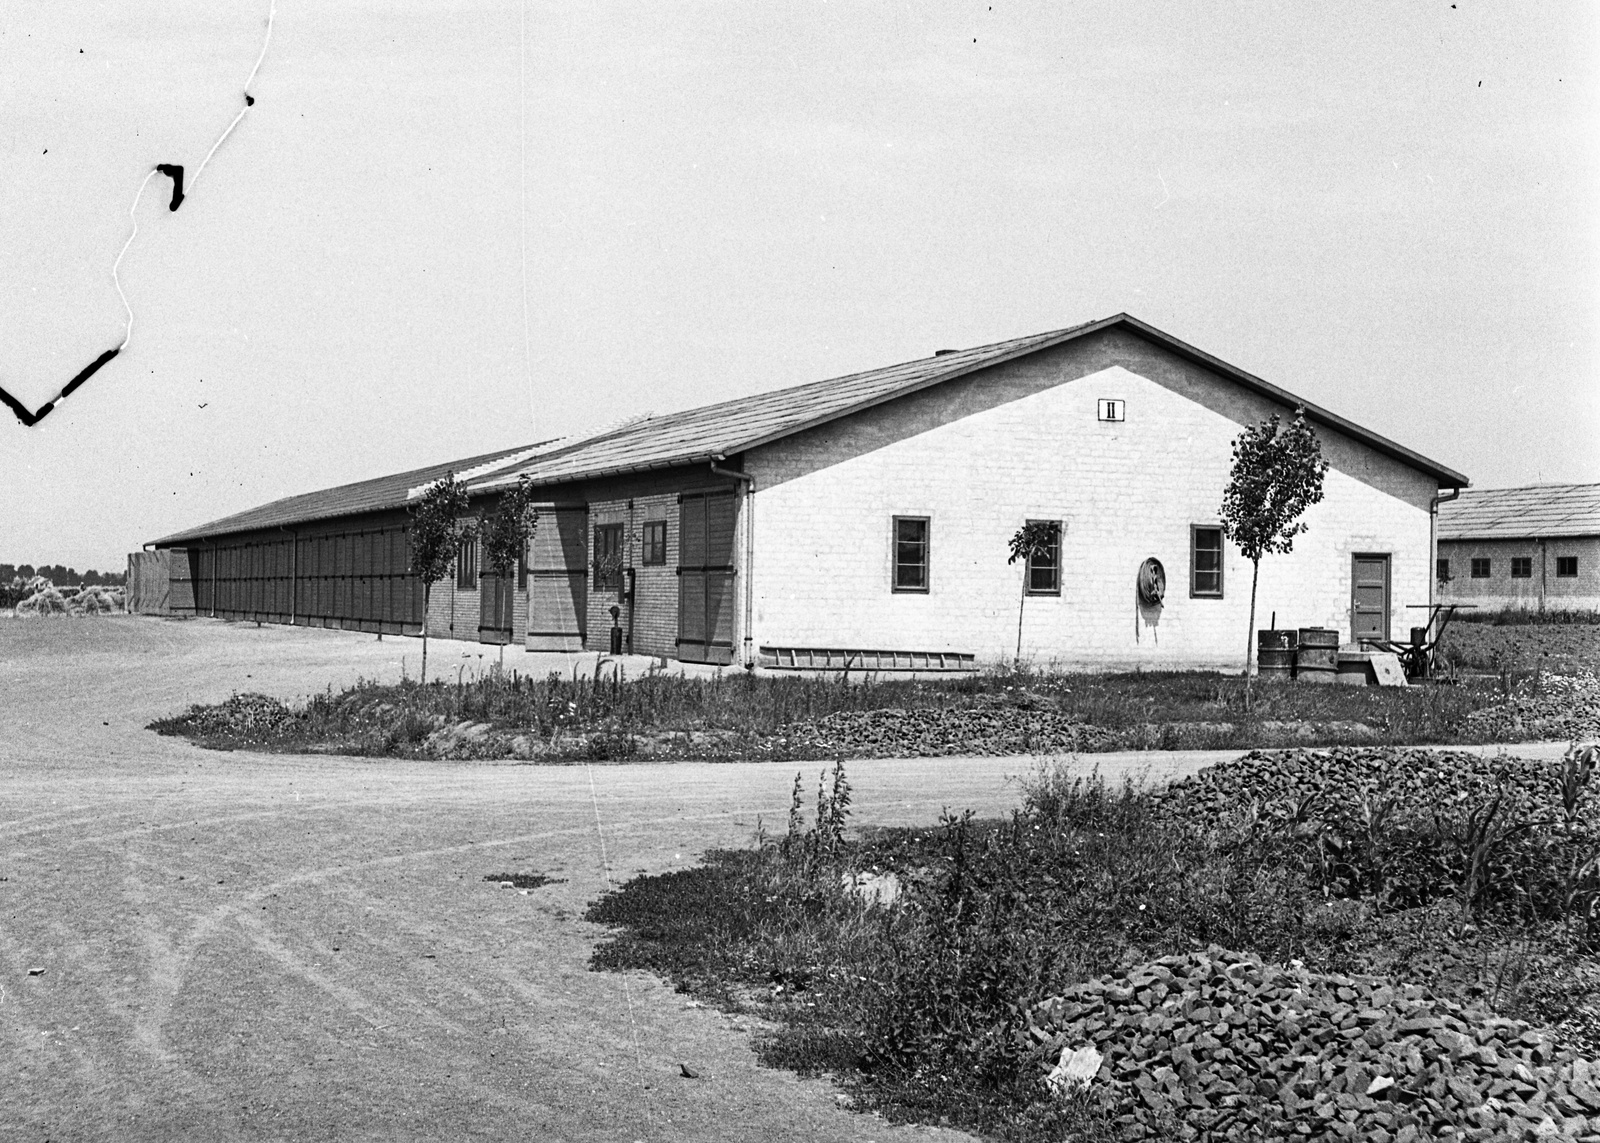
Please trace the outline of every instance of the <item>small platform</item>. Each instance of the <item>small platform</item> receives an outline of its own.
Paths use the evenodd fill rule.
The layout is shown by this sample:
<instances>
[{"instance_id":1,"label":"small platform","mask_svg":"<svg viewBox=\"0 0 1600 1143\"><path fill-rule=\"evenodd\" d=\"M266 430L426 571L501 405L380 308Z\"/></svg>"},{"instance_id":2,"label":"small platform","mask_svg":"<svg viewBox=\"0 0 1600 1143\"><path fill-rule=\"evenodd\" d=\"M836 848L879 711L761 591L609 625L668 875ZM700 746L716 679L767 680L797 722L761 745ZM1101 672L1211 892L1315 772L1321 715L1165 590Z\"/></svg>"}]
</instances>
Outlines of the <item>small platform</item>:
<instances>
[{"instance_id":1,"label":"small platform","mask_svg":"<svg viewBox=\"0 0 1600 1143\"><path fill-rule=\"evenodd\" d=\"M1364 649L1341 649L1338 654L1337 682L1342 685L1363 686L1407 686L1408 682L1398 655L1390 652Z\"/></svg>"}]
</instances>

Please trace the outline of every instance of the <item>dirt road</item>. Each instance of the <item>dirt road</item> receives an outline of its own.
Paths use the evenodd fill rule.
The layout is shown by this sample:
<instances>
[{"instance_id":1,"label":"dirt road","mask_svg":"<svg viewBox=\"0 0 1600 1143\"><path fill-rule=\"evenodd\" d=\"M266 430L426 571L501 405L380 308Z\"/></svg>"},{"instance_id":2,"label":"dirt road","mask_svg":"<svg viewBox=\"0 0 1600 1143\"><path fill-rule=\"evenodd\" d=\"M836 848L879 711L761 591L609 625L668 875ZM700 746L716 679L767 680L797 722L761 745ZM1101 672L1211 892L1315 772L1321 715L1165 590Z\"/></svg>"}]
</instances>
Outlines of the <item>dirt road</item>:
<instances>
[{"instance_id":1,"label":"dirt road","mask_svg":"<svg viewBox=\"0 0 1600 1143\"><path fill-rule=\"evenodd\" d=\"M356 679L416 673L417 642L214 622L121 620L0 623L0 1139L301 1139L848 1140L956 1137L954 1133L895 1127L839 1109L829 1085L757 1067L741 1022L695 1007L650 976L592 973L585 965L600 931L577 918L611 880L691 864L706 847L746 843L760 816L781 823L795 768L775 765L490 766L209 753L141 729L152 717L247 689L289 697ZM1006 776L1027 771L1028 759L857 763L858 822L931 822L943 806L997 810L1016 800ZM482 880L499 871L540 871L566 880L522 895ZM435 644L434 663L475 655L476 648Z\"/></svg>"},{"instance_id":2,"label":"dirt road","mask_svg":"<svg viewBox=\"0 0 1600 1143\"><path fill-rule=\"evenodd\" d=\"M747 843L758 821L782 823L795 768L775 763L541 767L211 753L141 729L152 717L249 689L289 698L363 676L388 679L416 669L417 642L322 631L124 618L0 623L0 1140L464 1139L641 1140L867 1140L965 1138L952 1132L896 1127L839 1109L829 1085L757 1067L743 1022L692 1007L651 976L591 973L586 960L602 932L578 919L609 883L692 863L705 848ZM1028 772L1029 758L855 762L856 824L931 823L944 806L996 812L1016 803L1008 776ZM1194 770L1217 755L1093 755L1101 771L1165 777ZM482 880L502 871L540 872L566 880L523 895ZM476 656L473 645L435 644L434 663ZM682 1079L681 1062L703 1078Z\"/></svg>"}]
</instances>

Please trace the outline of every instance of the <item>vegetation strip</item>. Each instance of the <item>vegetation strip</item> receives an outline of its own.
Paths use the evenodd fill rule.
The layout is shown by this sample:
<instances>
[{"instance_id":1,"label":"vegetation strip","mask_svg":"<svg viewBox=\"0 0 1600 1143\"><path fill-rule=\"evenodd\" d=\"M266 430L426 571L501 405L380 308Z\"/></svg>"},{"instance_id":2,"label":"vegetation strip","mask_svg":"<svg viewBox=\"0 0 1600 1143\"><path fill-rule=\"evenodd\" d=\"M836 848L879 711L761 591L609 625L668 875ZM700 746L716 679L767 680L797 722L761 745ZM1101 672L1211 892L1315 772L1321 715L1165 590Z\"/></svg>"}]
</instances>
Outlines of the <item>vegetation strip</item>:
<instances>
[{"instance_id":1,"label":"vegetation strip","mask_svg":"<svg viewBox=\"0 0 1600 1143\"><path fill-rule=\"evenodd\" d=\"M1244 679L1206 673L1050 674L1002 670L946 681L753 677L741 673L699 679L659 674L618 681L554 675L539 680L503 673L430 685L364 683L290 707L264 695L244 695L155 722L151 728L217 747L443 759L604 760L655 759L810 759L960 755L1053 754L1115 750L1286 747L1299 745L1469 743L1591 736L1600 730L1600 682L1580 668L1566 675L1532 672L1438 686L1402 688L1262 686L1249 696Z\"/></svg>"},{"instance_id":2,"label":"vegetation strip","mask_svg":"<svg viewBox=\"0 0 1600 1143\"><path fill-rule=\"evenodd\" d=\"M937 828L846 834L851 793L841 765L819 782L815 812L808 814L798 778L787 831L745 850L711 852L699 868L637 879L595 902L587 917L616 929L592 960L597 969L651 969L693 995L773 1021L756 1045L766 1063L833 1075L857 1103L899 1120L957 1124L997 1138L1027 1140L1363 1138L1398 1140L1441 1134L1481 1139L1600 1136L1588 1098L1600 1038L1600 817L1591 747L1553 764L1401 749L1304 751L1246 757L1159 792L1119 789L1057 769L1037 774L1012 818L988 823L949 813ZM1086 1090L1063 1080L1088 1058Z\"/></svg>"}]
</instances>

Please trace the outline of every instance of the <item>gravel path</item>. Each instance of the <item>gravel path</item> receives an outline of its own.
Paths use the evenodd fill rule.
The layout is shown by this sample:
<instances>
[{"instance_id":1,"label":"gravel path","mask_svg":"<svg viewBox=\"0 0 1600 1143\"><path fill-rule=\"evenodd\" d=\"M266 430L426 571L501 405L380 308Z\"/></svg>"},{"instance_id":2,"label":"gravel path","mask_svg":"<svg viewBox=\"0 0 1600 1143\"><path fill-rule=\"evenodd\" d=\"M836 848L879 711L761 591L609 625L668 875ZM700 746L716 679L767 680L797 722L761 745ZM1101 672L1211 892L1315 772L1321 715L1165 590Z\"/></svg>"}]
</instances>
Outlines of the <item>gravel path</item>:
<instances>
[{"instance_id":1,"label":"gravel path","mask_svg":"<svg viewBox=\"0 0 1600 1143\"><path fill-rule=\"evenodd\" d=\"M119 618L69 621L0 621L0 1069L0 1138L158 1140L302 1139L861 1140L962 1139L956 1132L890 1126L837 1108L829 1085L756 1066L745 1023L694 1007L651 976L590 973L586 961L601 931L577 918L610 881L690 865L705 848L747 843L760 816L781 829L795 767L779 763L543 767L213 753L141 729L153 717L250 689L287 699L359 677L398 678L404 657L414 674L418 643L326 631ZM942 808L1005 811L1031 758L860 761L850 767L859 824L932 823ZM1107 775L1171 779L1231 753L1097 755L1084 761ZM481 880L507 870L566 878L525 895ZM471 645L434 644L433 662L477 654ZM680 1078L683 1062L703 1078Z\"/></svg>"}]
</instances>

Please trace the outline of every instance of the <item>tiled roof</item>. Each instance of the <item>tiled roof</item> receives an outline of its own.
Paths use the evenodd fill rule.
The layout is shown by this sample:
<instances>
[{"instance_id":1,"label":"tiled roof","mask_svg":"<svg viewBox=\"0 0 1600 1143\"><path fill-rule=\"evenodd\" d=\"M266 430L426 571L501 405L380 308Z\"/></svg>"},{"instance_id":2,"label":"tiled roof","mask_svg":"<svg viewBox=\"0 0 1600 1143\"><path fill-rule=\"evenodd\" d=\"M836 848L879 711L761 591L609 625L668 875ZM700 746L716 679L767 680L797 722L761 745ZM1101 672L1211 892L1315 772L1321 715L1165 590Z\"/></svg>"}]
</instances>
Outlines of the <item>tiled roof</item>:
<instances>
[{"instance_id":1,"label":"tiled roof","mask_svg":"<svg viewBox=\"0 0 1600 1143\"><path fill-rule=\"evenodd\" d=\"M1118 326L1285 406L1305 405L1310 421L1338 430L1437 479L1441 486L1464 487L1467 477L1213 357L1124 313L1099 321L979 347L940 353L932 357L666 415L637 418L587 434L284 500L155 541L161 544L401 505L421 488L453 468L473 492L488 492L525 476L538 486L719 460L907 394L1105 329Z\"/></svg>"},{"instance_id":2,"label":"tiled roof","mask_svg":"<svg viewBox=\"0 0 1600 1143\"><path fill-rule=\"evenodd\" d=\"M549 484L721 459L909 393L1114 326L1121 327L1289 407L1304 405L1310 421L1334 428L1437 479L1441 486L1462 487L1469 482L1463 475L1190 346L1124 313L1066 329L969 349L943 352L928 358L644 420L610 434L595 437L569 450L556 449L525 465L503 465L496 474L473 483L474 490L490 490L526 475L534 484Z\"/></svg>"},{"instance_id":3,"label":"tiled roof","mask_svg":"<svg viewBox=\"0 0 1600 1143\"><path fill-rule=\"evenodd\" d=\"M1456 499L1439 504L1438 539L1442 540L1554 538L1559 537L1600 536L1600 484L1549 484L1512 488L1465 491Z\"/></svg>"},{"instance_id":4,"label":"tiled roof","mask_svg":"<svg viewBox=\"0 0 1600 1143\"><path fill-rule=\"evenodd\" d=\"M405 506L409 489L438 479L451 471L458 472L528 451L526 446L439 464L406 472L285 498L158 539L153 543L160 546L177 545L202 538L266 528L284 527L340 516Z\"/></svg>"}]
</instances>

